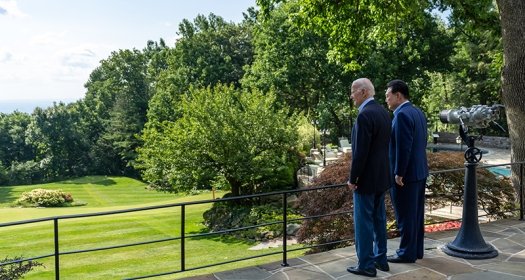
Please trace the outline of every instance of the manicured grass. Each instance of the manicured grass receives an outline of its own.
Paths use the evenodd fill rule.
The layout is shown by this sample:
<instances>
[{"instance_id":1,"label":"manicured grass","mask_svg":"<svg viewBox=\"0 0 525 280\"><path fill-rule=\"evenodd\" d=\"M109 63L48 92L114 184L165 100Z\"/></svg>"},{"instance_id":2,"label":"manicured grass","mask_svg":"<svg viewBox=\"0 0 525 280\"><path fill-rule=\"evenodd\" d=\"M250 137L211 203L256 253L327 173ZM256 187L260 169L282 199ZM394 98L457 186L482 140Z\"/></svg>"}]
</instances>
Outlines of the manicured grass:
<instances>
[{"instance_id":1,"label":"manicured grass","mask_svg":"<svg viewBox=\"0 0 525 280\"><path fill-rule=\"evenodd\" d=\"M129 178L115 177L90 176L74 180L41 185L8 187L0 187L0 223L4 222L74 214L91 213L147 206L211 199L213 195L209 192L192 196L176 195L148 190L144 183ZM181 207L168 208L94 217L59 220L59 243L61 252L67 252L177 237L181 236ZM60 279L119 279L179 270L181 266L181 240L175 240L138 246L75 254L69 254L60 256ZM187 239L185 245L186 269L208 264L273 252L279 252L281 248L254 251L248 250L254 243L226 237L210 236ZM34 224L0 228L0 257L13 256L33 257L54 253L53 232L53 221L47 221ZM9 206L21 193L35 188L58 189L71 193L74 199L86 202L87 206L60 208L9 208ZM281 254L209 268L161 277L153 279L175 279L185 276L197 275L281 260ZM204 232L202 213L209 208L211 204L186 205L185 235L189 235ZM25 279L54 279L54 256L39 260L45 265L28 274ZM288 254L292 257L299 255L301 251Z\"/></svg>"}]
</instances>

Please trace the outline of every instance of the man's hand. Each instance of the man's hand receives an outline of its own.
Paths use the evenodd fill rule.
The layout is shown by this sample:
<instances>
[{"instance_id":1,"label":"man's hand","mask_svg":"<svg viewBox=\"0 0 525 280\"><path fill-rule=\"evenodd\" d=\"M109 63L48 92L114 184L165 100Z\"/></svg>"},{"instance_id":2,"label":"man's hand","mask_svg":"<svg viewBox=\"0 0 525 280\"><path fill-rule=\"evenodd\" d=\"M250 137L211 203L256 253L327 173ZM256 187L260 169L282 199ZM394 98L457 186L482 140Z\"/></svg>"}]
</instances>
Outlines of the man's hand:
<instances>
[{"instance_id":1,"label":"man's hand","mask_svg":"<svg viewBox=\"0 0 525 280\"><path fill-rule=\"evenodd\" d=\"M355 184L350 183L350 181L348 181L347 184L350 189L350 190L355 191L357 189L357 185Z\"/></svg>"},{"instance_id":2,"label":"man's hand","mask_svg":"<svg viewBox=\"0 0 525 280\"><path fill-rule=\"evenodd\" d=\"M395 177L395 181L397 185L402 186L404 186L403 179L403 177L401 176L396 175Z\"/></svg>"}]
</instances>

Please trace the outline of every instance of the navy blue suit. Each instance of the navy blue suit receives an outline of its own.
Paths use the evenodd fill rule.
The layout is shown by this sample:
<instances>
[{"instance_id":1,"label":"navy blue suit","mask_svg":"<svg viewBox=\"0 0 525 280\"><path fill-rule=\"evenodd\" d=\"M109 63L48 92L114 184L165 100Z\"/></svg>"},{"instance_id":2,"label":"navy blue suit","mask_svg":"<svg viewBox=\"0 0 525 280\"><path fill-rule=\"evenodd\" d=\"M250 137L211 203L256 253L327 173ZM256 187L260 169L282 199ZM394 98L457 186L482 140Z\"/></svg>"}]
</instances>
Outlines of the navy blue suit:
<instances>
[{"instance_id":1,"label":"navy blue suit","mask_svg":"<svg viewBox=\"0 0 525 280\"><path fill-rule=\"evenodd\" d=\"M424 236L424 199L426 179L428 176L428 167L426 154L427 138L427 122L425 116L421 110L415 107L409 102L401 105L398 110L394 112L394 119L392 123L392 134L390 142L390 160L393 176L397 175L403 177L404 186L398 186L393 182L394 187L391 188L391 196L396 216L397 225L401 235L400 247L397 251L397 255L401 258L410 261L423 258Z\"/></svg>"},{"instance_id":2,"label":"navy blue suit","mask_svg":"<svg viewBox=\"0 0 525 280\"><path fill-rule=\"evenodd\" d=\"M364 270L375 270L374 262L386 265L386 216L384 198L386 190L390 187L392 179L389 164L389 141L391 130L391 121L389 113L375 101L371 100L362 109L359 113L352 132L352 161L349 182L358 186L353 195L354 209L354 222L356 250L359 261L358 268Z\"/></svg>"}]
</instances>

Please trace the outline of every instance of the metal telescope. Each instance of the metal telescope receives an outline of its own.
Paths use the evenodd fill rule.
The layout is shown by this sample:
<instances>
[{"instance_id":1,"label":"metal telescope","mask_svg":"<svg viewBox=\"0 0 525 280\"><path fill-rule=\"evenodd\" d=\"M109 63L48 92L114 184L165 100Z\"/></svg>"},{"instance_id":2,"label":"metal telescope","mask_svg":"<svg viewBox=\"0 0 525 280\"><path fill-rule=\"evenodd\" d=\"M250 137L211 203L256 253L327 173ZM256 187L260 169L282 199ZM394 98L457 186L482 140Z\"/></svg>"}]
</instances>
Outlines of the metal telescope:
<instances>
[{"instance_id":1,"label":"metal telescope","mask_svg":"<svg viewBox=\"0 0 525 280\"><path fill-rule=\"evenodd\" d=\"M497 124L501 129L502 127L494 121L500 118L500 112L505 106L497 104L490 106L486 105L474 105L468 108L464 107L461 107L457 109L444 110L440 112L439 116L441 123L460 124L463 126L468 126L476 128L483 128L488 127L491 122Z\"/></svg>"}]
</instances>

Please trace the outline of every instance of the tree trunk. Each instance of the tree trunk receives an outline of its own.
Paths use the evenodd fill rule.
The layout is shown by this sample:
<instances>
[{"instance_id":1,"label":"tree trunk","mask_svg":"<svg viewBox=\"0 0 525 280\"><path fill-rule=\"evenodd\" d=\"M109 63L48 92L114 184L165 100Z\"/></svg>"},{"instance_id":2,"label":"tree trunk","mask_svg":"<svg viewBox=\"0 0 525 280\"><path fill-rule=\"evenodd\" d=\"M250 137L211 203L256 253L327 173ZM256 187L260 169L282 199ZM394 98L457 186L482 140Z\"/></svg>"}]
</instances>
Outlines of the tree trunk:
<instances>
[{"instance_id":1,"label":"tree trunk","mask_svg":"<svg viewBox=\"0 0 525 280\"><path fill-rule=\"evenodd\" d=\"M525 60L525 1L521 0L497 0L501 21L504 55L504 66L502 76L502 99L505 106L511 144L511 157L512 161L525 161ZM519 166L512 167L512 179L516 189L518 186Z\"/></svg>"}]
</instances>

